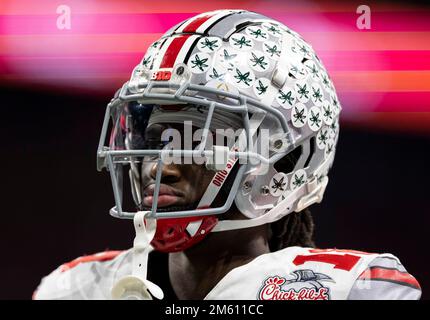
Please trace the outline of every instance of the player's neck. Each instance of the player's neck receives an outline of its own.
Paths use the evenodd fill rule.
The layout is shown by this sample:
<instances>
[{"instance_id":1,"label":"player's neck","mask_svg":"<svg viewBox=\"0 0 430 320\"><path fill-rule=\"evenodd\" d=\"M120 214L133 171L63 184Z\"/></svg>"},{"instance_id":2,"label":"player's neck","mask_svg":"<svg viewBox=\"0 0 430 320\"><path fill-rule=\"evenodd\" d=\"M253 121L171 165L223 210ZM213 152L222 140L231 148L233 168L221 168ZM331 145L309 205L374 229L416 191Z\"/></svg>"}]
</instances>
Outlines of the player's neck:
<instances>
[{"instance_id":1,"label":"player's neck","mask_svg":"<svg viewBox=\"0 0 430 320\"><path fill-rule=\"evenodd\" d=\"M203 299L224 276L233 269L247 263L262 254L270 252L267 240L268 238L268 230L267 225L253 228L223 232L212 233L198 245L183 252L173 253L169 254L169 273L172 285L178 298L181 299Z\"/></svg>"}]
</instances>

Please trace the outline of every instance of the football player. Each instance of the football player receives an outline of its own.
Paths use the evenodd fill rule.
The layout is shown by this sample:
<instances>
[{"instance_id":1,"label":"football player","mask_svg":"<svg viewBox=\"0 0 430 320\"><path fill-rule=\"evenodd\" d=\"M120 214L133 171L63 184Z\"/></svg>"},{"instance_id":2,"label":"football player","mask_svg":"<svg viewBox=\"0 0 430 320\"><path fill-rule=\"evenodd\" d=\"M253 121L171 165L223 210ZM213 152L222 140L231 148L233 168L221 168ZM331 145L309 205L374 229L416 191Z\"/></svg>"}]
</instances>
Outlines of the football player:
<instances>
[{"instance_id":1,"label":"football player","mask_svg":"<svg viewBox=\"0 0 430 320\"><path fill-rule=\"evenodd\" d=\"M98 152L98 169L107 168L112 180L115 204L110 213L115 217L133 219L136 232L133 248L125 251L112 251L81 257L60 267L44 279L35 294L36 299L163 299L163 290L147 277L148 258L153 250L168 253L168 276L177 299L247 299L280 300L377 299L420 299L421 291L418 283L394 255L344 250L315 248L313 240L313 221L308 206L321 202L328 180L328 173L333 163L339 132L339 116L341 108L334 86L322 63L310 45L299 35L281 23L257 13L240 10L218 10L197 15L173 27L151 46L130 77L107 107Z\"/></svg>"}]
</instances>

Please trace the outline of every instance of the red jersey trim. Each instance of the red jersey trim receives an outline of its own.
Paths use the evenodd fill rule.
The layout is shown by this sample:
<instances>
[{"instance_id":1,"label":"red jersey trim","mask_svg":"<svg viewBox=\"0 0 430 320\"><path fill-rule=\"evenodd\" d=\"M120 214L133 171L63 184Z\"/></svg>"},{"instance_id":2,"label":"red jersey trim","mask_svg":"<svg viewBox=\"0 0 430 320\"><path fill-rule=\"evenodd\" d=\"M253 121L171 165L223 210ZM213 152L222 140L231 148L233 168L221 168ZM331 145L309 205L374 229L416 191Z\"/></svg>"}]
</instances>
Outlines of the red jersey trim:
<instances>
[{"instance_id":1,"label":"red jersey trim","mask_svg":"<svg viewBox=\"0 0 430 320\"><path fill-rule=\"evenodd\" d=\"M385 268L381 267L370 267L361 274L358 279L363 280L373 280L388 281L406 285L411 286L417 289L422 290L417 280L411 275L407 272L402 272L396 269Z\"/></svg>"},{"instance_id":2,"label":"red jersey trim","mask_svg":"<svg viewBox=\"0 0 430 320\"><path fill-rule=\"evenodd\" d=\"M117 251L107 251L91 255L90 255L79 257L71 261L60 266L60 271L63 272L73 268L78 265L78 264L87 262L104 261L108 261L113 259L123 252L124 251L121 250Z\"/></svg>"}]
</instances>

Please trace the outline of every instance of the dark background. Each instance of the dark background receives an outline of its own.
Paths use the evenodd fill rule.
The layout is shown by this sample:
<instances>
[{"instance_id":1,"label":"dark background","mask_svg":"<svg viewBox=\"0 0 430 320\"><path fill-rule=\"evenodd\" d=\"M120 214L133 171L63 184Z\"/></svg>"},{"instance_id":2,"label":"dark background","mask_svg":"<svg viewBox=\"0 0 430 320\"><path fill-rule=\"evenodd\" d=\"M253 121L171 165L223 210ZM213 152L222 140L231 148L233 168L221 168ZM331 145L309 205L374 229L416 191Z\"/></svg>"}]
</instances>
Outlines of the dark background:
<instances>
[{"instance_id":1,"label":"dark background","mask_svg":"<svg viewBox=\"0 0 430 320\"><path fill-rule=\"evenodd\" d=\"M107 249L124 249L131 246L134 235L132 222L113 219L107 212L114 203L109 174L96 172L96 151L106 103L110 98L82 94L76 97L73 92L57 94L52 90L46 91L3 87L0 91L2 99L2 116L1 135L3 139L2 202L1 242L3 246L0 267L2 283L0 299L29 299L43 276L61 264L84 254L90 254ZM430 299L430 280L427 276L427 267L430 262L430 253L427 247L428 228L430 221L428 202L429 190L430 136L425 136L388 133L342 126L334 167L329 176L330 180L323 203L312 208L317 227L316 234L317 246L324 248L342 248L376 252L389 252L398 256L408 270L421 283L424 299Z\"/></svg>"}]
</instances>

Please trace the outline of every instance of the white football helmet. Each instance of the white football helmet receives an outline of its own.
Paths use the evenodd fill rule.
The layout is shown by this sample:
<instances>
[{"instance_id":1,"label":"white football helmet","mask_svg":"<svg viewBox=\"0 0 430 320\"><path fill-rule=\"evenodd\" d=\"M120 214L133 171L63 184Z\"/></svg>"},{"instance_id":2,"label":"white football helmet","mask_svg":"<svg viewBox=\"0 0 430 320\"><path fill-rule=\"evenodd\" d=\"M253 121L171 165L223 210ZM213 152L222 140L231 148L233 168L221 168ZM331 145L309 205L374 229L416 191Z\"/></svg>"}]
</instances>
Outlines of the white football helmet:
<instances>
[{"instance_id":1,"label":"white football helmet","mask_svg":"<svg viewBox=\"0 0 430 320\"><path fill-rule=\"evenodd\" d=\"M150 46L142 60L135 68L129 81L124 84L107 107L97 154L98 171L106 167L112 177L115 205L110 212L115 217L132 218L139 209L142 201L139 166L145 160L158 161L153 204L146 217L157 219L157 223L172 221L181 225L177 231L187 244L175 243L174 247L165 247L165 242L171 238L161 230L160 242L154 246L166 251L182 250L211 232L245 228L273 222L294 211L300 211L312 204L321 201L328 181L327 174L333 162L339 131L339 115L341 108L333 85L323 65L310 45L299 35L281 23L259 14L242 10L221 10L200 14L176 25ZM197 206L184 210L157 210L157 199L163 162L174 157L201 157L209 170L217 171ZM161 139L156 146L141 142L145 139L142 133L148 125L156 123L182 124L186 121L192 121L193 126L205 129L197 148L186 147L172 148L168 140ZM230 145L208 144L208 132L218 128L240 130ZM247 219L241 220L217 220L218 215L229 210L233 203ZM124 206L125 180L129 179L133 200L137 210L126 210ZM284 157L293 152L298 160L288 170L280 165ZM222 188L227 188L224 205L216 207L212 204ZM108 138L109 120L112 119L111 132Z\"/></svg>"}]
</instances>

